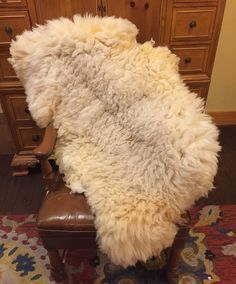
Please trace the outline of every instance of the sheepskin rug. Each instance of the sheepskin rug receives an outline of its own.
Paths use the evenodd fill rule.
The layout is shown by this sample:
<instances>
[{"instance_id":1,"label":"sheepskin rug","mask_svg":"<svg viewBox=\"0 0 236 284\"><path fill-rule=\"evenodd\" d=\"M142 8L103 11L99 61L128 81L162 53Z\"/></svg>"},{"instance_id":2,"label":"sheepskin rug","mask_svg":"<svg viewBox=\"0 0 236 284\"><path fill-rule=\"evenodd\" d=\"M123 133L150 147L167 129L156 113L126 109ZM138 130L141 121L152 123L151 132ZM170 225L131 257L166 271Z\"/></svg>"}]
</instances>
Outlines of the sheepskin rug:
<instances>
[{"instance_id":1,"label":"sheepskin rug","mask_svg":"<svg viewBox=\"0 0 236 284\"><path fill-rule=\"evenodd\" d=\"M206 195L213 187L212 183L217 169L217 154L220 149L218 142L218 130L213 124L210 117L204 113L204 102L188 89L181 79L178 70L178 58L165 47L153 47L152 41L142 44L136 43L137 27L127 20L110 17L103 18L77 15L71 20L64 18L51 21L44 25L23 33L12 44L10 50L12 56L10 60L25 88L30 112L40 128L52 125L59 130L55 152L55 156L61 172L65 174L65 181L72 191L85 194L96 218L97 240L101 250L109 256L112 262L124 266L133 265L138 261L146 261L149 257L156 256L164 249L172 245L183 212L192 206L197 199Z\"/></svg>"}]
</instances>

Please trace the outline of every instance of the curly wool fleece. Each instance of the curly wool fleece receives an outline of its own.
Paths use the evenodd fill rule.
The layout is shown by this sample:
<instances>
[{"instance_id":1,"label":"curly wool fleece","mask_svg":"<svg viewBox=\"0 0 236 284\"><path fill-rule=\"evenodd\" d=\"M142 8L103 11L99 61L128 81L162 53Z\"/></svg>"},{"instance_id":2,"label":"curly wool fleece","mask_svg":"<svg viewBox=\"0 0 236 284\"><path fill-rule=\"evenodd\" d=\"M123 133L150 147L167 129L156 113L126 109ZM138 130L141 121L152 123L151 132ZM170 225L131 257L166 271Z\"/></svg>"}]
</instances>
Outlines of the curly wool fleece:
<instances>
[{"instance_id":1,"label":"curly wool fleece","mask_svg":"<svg viewBox=\"0 0 236 284\"><path fill-rule=\"evenodd\" d=\"M30 112L39 126L44 127L51 124L59 130L55 153L56 160L68 186L73 192L84 193L96 218L97 239L101 250L109 256L112 262L123 266L134 265L138 260L145 261L150 257L158 255L164 249L172 245L177 229L176 223L181 221L180 214L193 205L195 200L206 195L212 187L212 182L217 169L217 153L220 148L217 141L218 133L209 116L204 114L203 101L188 89L182 81L178 72L178 58L165 47L153 47L152 41L141 44L136 43L137 27L127 20L108 17L83 17L76 15L72 21L65 18L51 21L30 31L25 32L12 43L10 51L12 56L10 60L25 88Z\"/></svg>"}]
</instances>

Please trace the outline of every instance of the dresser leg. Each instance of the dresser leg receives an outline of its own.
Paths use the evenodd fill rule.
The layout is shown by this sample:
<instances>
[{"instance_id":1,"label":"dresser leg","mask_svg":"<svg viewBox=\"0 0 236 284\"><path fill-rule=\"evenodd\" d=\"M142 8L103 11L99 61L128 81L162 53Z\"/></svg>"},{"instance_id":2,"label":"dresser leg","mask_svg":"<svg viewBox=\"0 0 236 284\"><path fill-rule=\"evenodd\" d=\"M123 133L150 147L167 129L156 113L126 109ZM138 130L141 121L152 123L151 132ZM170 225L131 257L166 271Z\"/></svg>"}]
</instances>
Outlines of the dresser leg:
<instances>
[{"instance_id":1,"label":"dresser leg","mask_svg":"<svg viewBox=\"0 0 236 284\"><path fill-rule=\"evenodd\" d=\"M29 172L28 167L24 166L12 166L13 168L13 176L23 176L28 175Z\"/></svg>"},{"instance_id":2,"label":"dresser leg","mask_svg":"<svg viewBox=\"0 0 236 284\"><path fill-rule=\"evenodd\" d=\"M23 176L28 175L29 171L28 167L34 167L38 162L34 155L30 154L31 155L27 155L15 154L12 160L11 165L13 169L13 176Z\"/></svg>"}]
</instances>

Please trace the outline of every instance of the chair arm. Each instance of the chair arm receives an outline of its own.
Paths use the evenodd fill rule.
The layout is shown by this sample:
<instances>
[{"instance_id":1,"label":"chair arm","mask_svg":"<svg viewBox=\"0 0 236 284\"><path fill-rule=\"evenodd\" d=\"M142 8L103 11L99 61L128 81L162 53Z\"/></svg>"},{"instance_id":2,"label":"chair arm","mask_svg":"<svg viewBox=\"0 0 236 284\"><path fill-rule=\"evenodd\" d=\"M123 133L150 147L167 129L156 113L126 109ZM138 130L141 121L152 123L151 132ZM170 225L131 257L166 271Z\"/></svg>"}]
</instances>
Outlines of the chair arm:
<instances>
[{"instance_id":1,"label":"chair arm","mask_svg":"<svg viewBox=\"0 0 236 284\"><path fill-rule=\"evenodd\" d=\"M43 140L40 145L36 147L33 151L37 159L40 160L42 173L45 184L46 190L50 190L54 189L59 175L59 172L57 176L56 176L48 160L48 157L52 154L56 141L57 135L57 131L55 128L51 127L47 127L44 135Z\"/></svg>"},{"instance_id":2,"label":"chair arm","mask_svg":"<svg viewBox=\"0 0 236 284\"><path fill-rule=\"evenodd\" d=\"M56 142L57 135L57 131L55 128L51 127L47 127L42 141L39 146L36 147L33 151L35 155L35 157L39 160L44 160L48 158L52 153Z\"/></svg>"}]
</instances>

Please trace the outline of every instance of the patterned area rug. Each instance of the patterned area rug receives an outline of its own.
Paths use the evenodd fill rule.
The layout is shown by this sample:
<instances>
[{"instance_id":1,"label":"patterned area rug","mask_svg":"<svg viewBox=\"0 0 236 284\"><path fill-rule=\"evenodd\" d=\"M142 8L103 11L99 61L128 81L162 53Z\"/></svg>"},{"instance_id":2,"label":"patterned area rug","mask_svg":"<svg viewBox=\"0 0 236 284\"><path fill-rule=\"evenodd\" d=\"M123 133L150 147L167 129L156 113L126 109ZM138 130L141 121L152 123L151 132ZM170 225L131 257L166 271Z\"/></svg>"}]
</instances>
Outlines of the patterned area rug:
<instances>
[{"instance_id":1,"label":"patterned area rug","mask_svg":"<svg viewBox=\"0 0 236 284\"><path fill-rule=\"evenodd\" d=\"M180 274L178 283L184 284L205 283L218 283L229 284L236 283L236 205L228 205L226 206L209 206L199 209L193 209L191 213L193 220L193 227L190 231L188 240L181 254L180 265ZM46 251L42 246L34 226L35 219L33 215L23 216L4 216L0 217L0 284L29 284L33 283L40 284L48 284L57 283L50 277L49 262ZM90 261L93 256L92 252L88 251L74 251L65 252L64 260L68 278L63 284L129 284L148 284L165 283L163 274L160 268L164 263L165 260L153 259L145 264L140 263L133 267L126 269L112 265L104 255L100 254L100 265L95 269L90 265Z\"/></svg>"}]
</instances>

